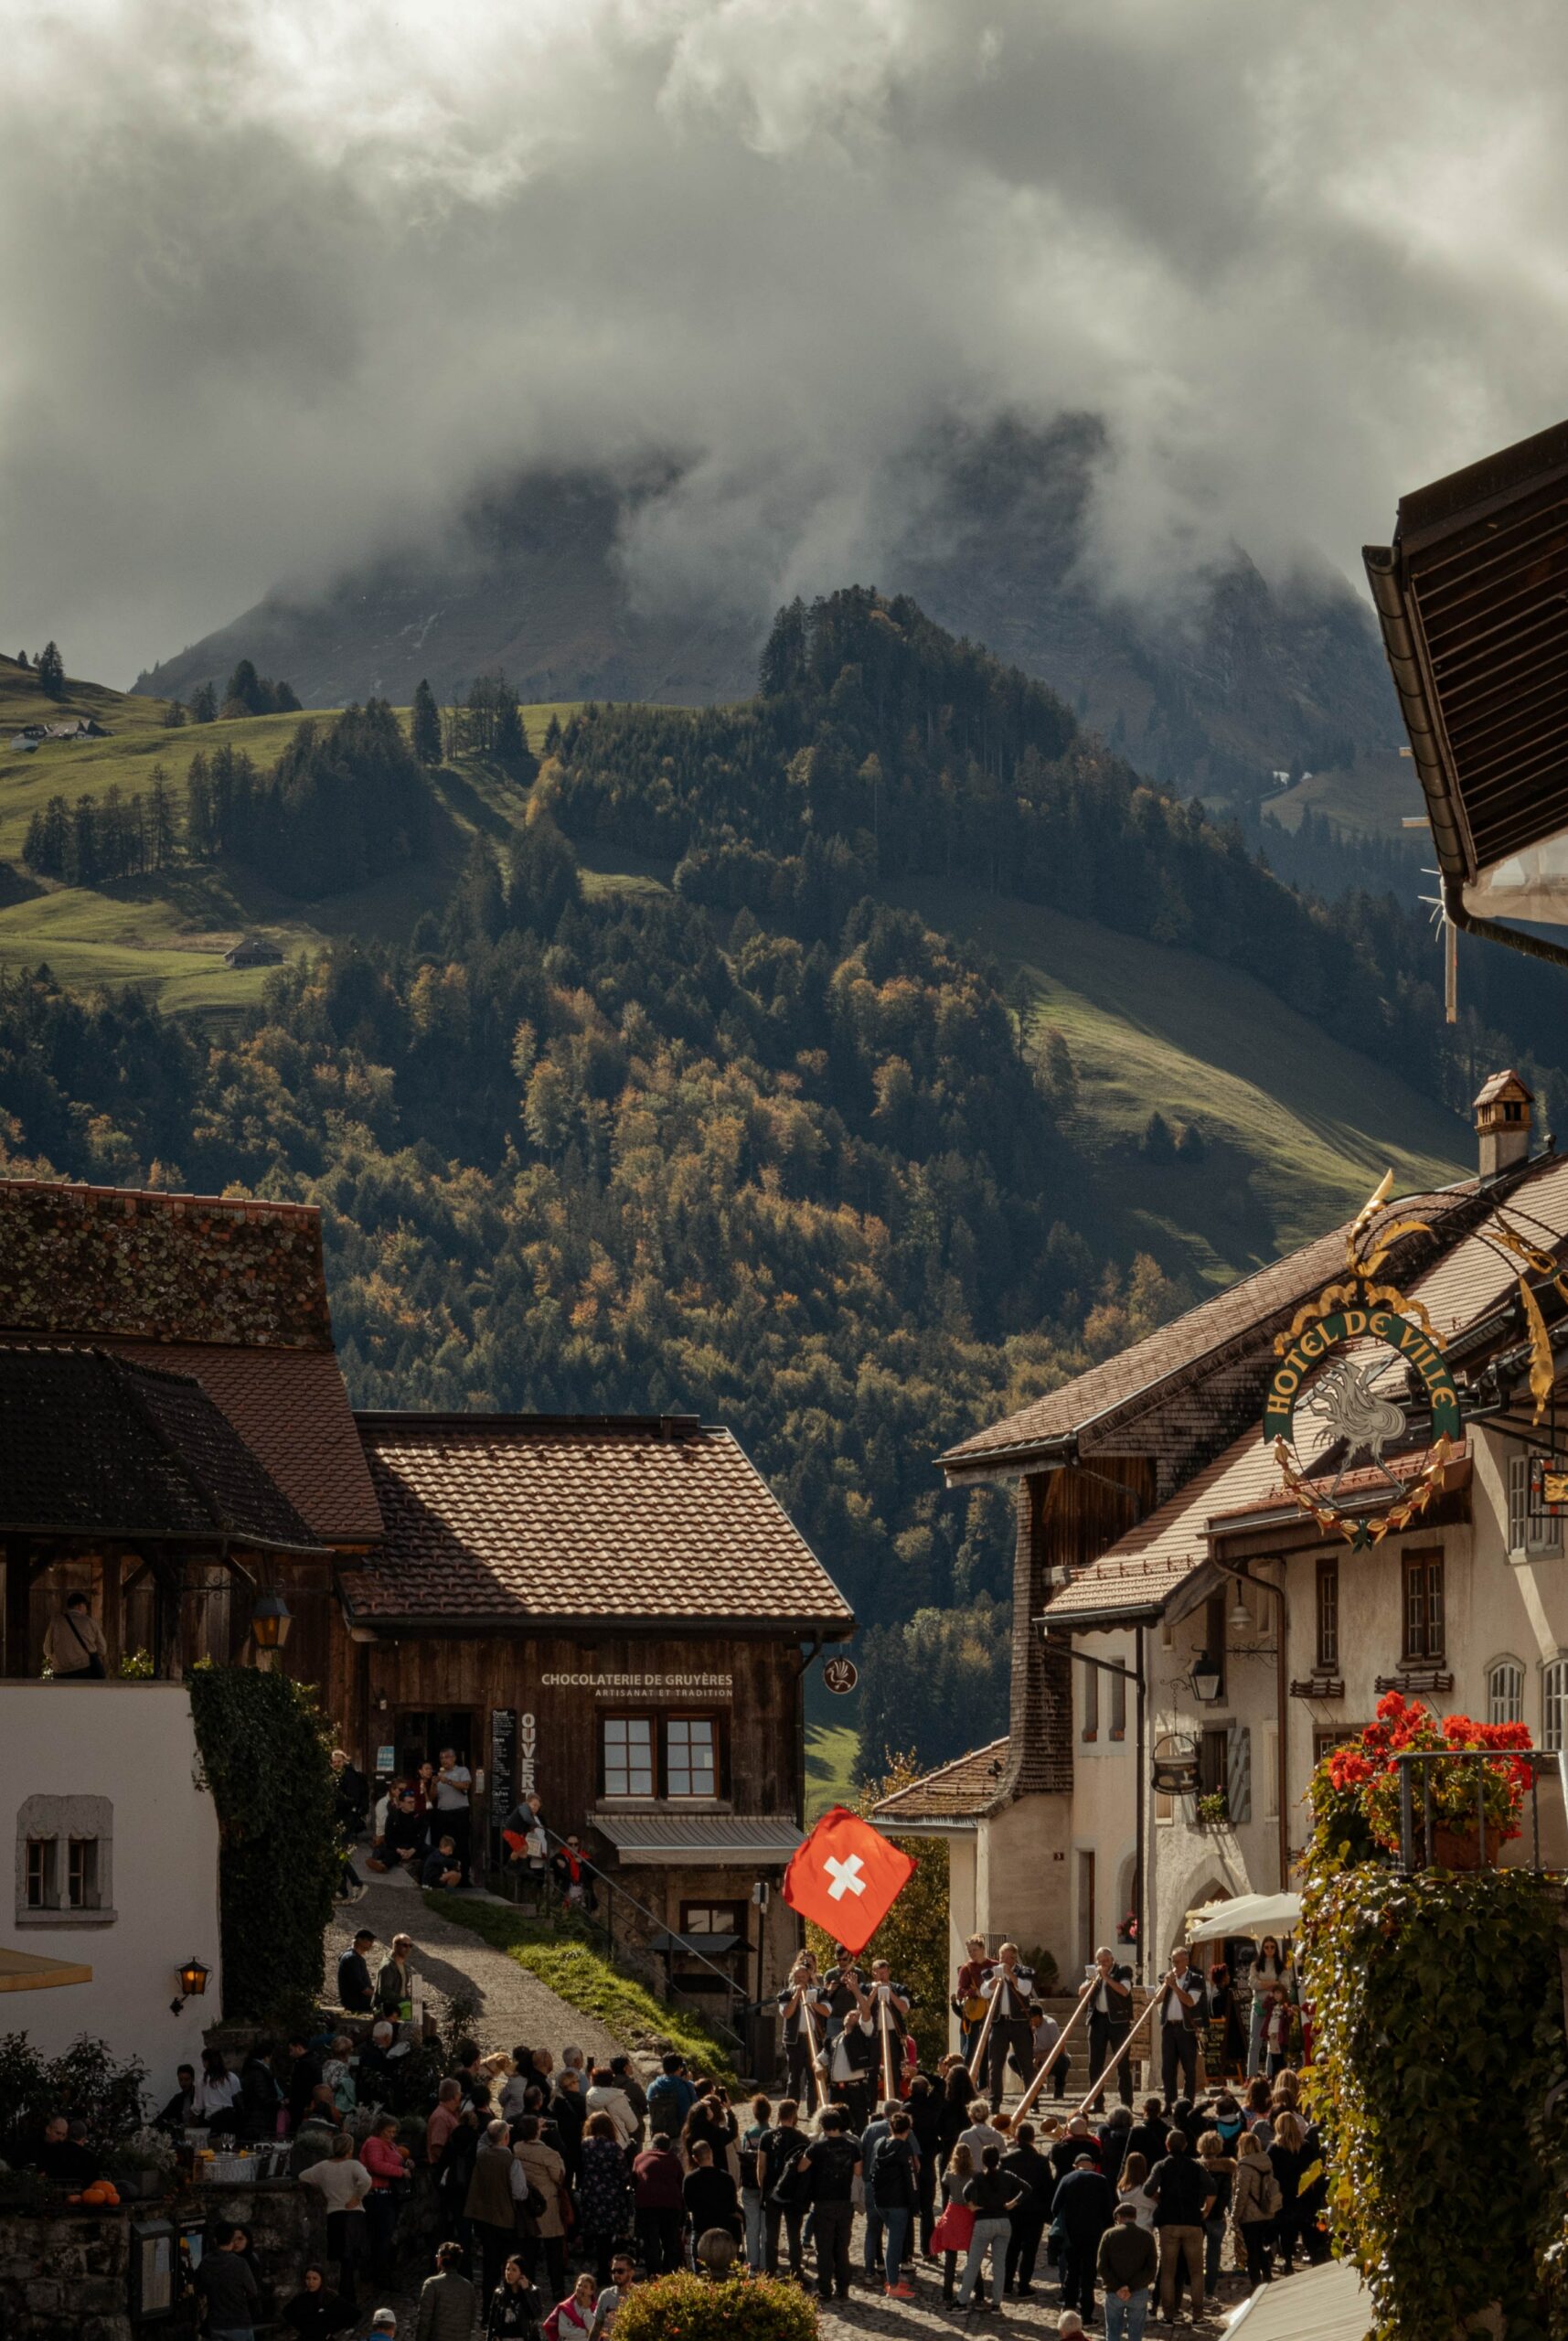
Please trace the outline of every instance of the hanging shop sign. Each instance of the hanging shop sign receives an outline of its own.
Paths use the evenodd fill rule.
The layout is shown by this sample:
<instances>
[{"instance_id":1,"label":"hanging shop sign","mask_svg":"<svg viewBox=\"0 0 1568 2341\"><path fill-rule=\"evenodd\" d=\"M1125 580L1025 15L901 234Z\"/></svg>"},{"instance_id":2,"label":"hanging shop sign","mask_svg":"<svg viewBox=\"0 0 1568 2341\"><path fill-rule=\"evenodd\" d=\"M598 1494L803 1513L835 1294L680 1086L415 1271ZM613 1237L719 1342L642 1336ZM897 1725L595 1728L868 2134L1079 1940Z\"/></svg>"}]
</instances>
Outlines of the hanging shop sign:
<instances>
[{"instance_id":1,"label":"hanging shop sign","mask_svg":"<svg viewBox=\"0 0 1568 2341\"><path fill-rule=\"evenodd\" d=\"M823 1668L823 1678L826 1688L831 1693L839 1695L846 1695L857 1688L859 1680L858 1669L853 1661L845 1656L834 1656L826 1662Z\"/></svg>"},{"instance_id":2,"label":"hanging shop sign","mask_svg":"<svg viewBox=\"0 0 1568 2341\"><path fill-rule=\"evenodd\" d=\"M1362 1549L1416 1519L1437 1490L1463 1431L1458 1395L1425 1307L1378 1276L1396 1239L1414 1232L1431 1234L1425 1221L1407 1220L1370 1232L1392 1184L1390 1177L1360 1214L1347 1241L1347 1280L1325 1288L1274 1343L1278 1363L1269 1384L1263 1430L1275 1455L1286 1491L1320 1528Z\"/></svg>"}]
</instances>

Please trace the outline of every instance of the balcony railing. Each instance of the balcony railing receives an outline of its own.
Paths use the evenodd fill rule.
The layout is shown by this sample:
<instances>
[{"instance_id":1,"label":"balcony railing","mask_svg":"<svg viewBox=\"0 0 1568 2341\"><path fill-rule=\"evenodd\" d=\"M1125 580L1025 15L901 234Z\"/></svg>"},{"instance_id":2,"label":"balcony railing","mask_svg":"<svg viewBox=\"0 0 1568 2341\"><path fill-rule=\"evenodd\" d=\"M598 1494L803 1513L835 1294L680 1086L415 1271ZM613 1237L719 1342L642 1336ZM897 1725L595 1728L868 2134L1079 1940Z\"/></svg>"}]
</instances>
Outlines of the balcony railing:
<instances>
[{"instance_id":1,"label":"balcony railing","mask_svg":"<svg viewBox=\"0 0 1568 2341\"><path fill-rule=\"evenodd\" d=\"M1396 1757L1400 1778L1400 1866L1405 1870L1458 1866L1437 1858L1445 1833L1469 1833L1468 1812L1439 1812L1434 1802L1433 1767L1443 1767L1441 1777L1452 1777L1452 1767L1469 1766L1475 1771L1475 1821L1480 1863L1499 1858L1506 1839L1495 1820L1488 1823L1485 1807L1488 1767L1521 1766L1530 1770L1528 1833L1532 1855L1528 1866L1539 1874L1547 1865L1542 1861L1541 1798L1543 1780L1548 1785L1549 1820L1554 1812L1560 1832L1568 1824L1568 1750L1532 1750L1446 1749L1405 1752Z\"/></svg>"}]
</instances>

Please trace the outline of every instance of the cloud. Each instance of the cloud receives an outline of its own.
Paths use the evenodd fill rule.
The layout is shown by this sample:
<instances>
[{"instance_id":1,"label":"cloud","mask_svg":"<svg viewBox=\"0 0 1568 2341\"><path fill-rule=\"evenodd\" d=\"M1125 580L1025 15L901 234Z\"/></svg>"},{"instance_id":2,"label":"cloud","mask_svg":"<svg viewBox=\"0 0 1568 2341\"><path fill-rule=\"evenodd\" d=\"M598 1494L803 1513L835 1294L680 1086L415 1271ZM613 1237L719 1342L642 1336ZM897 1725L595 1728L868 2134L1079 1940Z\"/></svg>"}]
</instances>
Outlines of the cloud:
<instances>
[{"instance_id":1,"label":"cloud","mask_svg":"<svg viewBox=\"0 0 1568 2341\"><path fill-rule=\"evenodd\" d=\"M1568 303L1559 231L1568 188L1568 18L1541 0L1515 0L1503 42L1492 10L1330 0L1299 10L1232 0L449 0L426 11L348 0L75 0L9 14L0 98L0 641L59 636L75 668L123 676L228 618L278 579L306 581L404 534L435 529L474 482L529 465L679 463L679 484L642 508L625 553L643 592L744 599L866 573L907 510L911 454L948 423L1093 410L1108 423L1089 560L1106 593L1157 597L1239 542L1275 574L1317 560L1353 574L1360 540L1387 530L1396 493L1562 413Z\"/></svg>"}]
</instances>

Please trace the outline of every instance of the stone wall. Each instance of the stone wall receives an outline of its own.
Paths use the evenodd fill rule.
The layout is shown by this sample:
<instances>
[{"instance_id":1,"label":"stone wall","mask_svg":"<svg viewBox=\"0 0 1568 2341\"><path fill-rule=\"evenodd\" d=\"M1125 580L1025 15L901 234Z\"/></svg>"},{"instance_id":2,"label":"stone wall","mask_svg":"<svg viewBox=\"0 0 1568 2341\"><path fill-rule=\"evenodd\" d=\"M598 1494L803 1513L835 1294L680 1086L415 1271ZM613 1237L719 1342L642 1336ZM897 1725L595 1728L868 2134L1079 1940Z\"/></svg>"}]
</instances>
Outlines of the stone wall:
<instances>
[{"instance_id":1,"label":"stone wall","mask_svg":"<svg viewBox=\"0 0 1568 2341\"><path fill-rule=\"evenodd\" d=\"M139 2221L171 2219L176 2229L233 2220L250 2229L264 2301L263 2331L299 2287L303 2265L325 2247L325 2220L318 2196L291 2180L245 2186L208 2186L104 2210L69 2207L41 2212L0 2211L0 2333L6 2341L134 2341L135 2334L186 2334L195 2331L194 2304L176 2308L175 2318L139 2327L130 2322L131 2229Z\"/></svg>"}]
</instances>

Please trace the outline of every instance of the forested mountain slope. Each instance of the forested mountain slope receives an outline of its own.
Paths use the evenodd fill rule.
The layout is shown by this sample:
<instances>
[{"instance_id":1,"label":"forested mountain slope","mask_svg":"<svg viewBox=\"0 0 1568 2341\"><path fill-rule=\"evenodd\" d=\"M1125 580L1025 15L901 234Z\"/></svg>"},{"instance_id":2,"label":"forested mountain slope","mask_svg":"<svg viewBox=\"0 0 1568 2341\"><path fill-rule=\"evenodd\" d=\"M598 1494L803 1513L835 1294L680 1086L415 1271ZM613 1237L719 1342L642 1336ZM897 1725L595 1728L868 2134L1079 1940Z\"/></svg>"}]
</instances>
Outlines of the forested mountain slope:
<instances>
[{"instance_id":1,"label":"forested mountain slope","mask_svg":"<svg viewBox=\"0 0 1568 2341\"><path fill-rule=\"evenodd\" d=\"M934 1759L992 1727L1002 1694L1010 1541L1002 1496L944 1497L932 1459L960 1434L1132 1339L1221 1276L1339 1216L1391 1159L1413 1181L1453 1174L1471 1143L1455 1112L1509 1042L1477 1023L1443 1027L1425 930L1394 903L1356 899L1328 912L1285 889L1229 834L1137 778L1040 686L941 632L912 604L854 591L782 614L765 648L761 697L723 711L587 708L548 728L539 775L475 841L442 908L379 940L346 940L270 974L250 1022L163 1019L136 997L81 999L37 973L0 980L0 1101L8 1160L84 1176L301 1195L324 1205L337 1337L362 1402L594 1410L683 1406L732 1424L855 1603L868 1628L862 1714L875 1751L915 1644L927 1693L899 1735ZM364 711L256 775L232 856L340 779L352 815L363 756L402 803L419 770L385 711ZM330 887L321 856L293 884Z\"/></svg>"}]
</instances>

